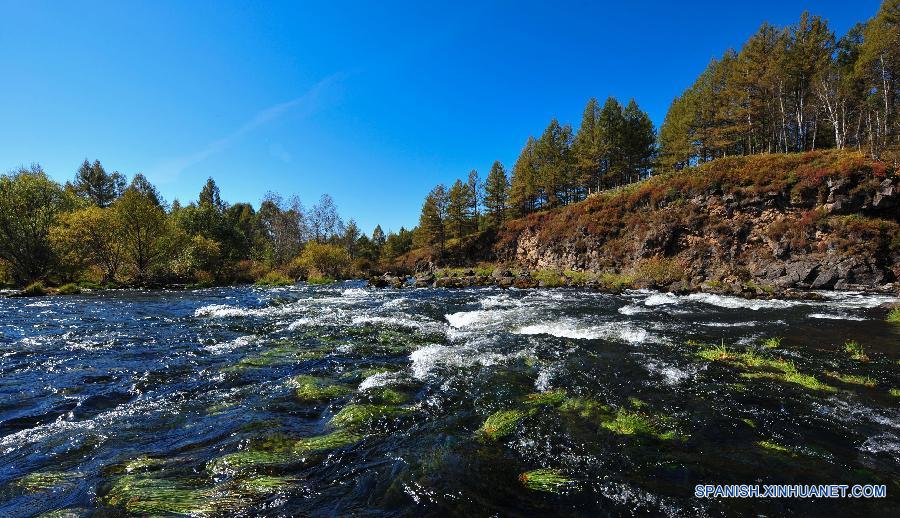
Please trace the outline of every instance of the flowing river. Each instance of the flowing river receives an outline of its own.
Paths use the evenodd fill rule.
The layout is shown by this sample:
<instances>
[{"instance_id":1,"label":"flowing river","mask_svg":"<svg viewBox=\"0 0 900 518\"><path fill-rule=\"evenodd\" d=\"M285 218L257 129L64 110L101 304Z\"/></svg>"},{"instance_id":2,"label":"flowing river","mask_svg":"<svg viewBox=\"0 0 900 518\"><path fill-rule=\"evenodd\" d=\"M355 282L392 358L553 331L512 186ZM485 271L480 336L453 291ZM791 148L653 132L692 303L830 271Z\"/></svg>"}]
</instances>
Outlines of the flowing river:
<instances>
[{"instance_id":1,"label":"flowing river","mask_svg":"<svg viewBox=\"0 0 900 518\"><path fill-rule=\"evenodd\" d=\"M0 300L0 516L181 515L217 516L366 515L642 515L687 516L766 514L900 516L900 327L884 321L892 297L826 292L822 301L747 300L709 294L678 296L643 290L614 295L582 290L374 289L349 281L343 284L266 289L247 287L178 291L113 291L75 296ZM886 484L886 499L695 499L695 484Z\"/></svg>"}]
</instances>

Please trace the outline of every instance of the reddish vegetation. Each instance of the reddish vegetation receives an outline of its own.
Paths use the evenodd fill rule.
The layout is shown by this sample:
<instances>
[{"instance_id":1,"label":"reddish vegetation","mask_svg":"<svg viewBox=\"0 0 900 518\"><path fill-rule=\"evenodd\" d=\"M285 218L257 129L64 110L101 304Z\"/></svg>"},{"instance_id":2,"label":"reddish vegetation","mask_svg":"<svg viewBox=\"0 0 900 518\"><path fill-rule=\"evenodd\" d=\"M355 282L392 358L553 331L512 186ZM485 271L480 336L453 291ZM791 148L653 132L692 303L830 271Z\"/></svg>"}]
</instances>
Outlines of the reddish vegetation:
<instances>
[{"instance_id":1,"label":"reddish vegetation","mask_svg":"<svg viewBox=\"0 0 900 518\"><path fill-rule=\"evenodd\" d=\"M592 196L588 200L555 210L536 213L507 223L498 236L495 250L498 259L533 268L624 271L649 258L665 258L680 264L685 273L684 283L691 285L706 281L757 282L778 287L809 287L820 277L816 287L829 288L860 284L872 287L894 281L900 273L900 212L897 173L886 164L870 160L861 154L831 150L796 154L777 154L725 158L682 171L658 176L636 185Z\"/></svg>"}]
</instances>

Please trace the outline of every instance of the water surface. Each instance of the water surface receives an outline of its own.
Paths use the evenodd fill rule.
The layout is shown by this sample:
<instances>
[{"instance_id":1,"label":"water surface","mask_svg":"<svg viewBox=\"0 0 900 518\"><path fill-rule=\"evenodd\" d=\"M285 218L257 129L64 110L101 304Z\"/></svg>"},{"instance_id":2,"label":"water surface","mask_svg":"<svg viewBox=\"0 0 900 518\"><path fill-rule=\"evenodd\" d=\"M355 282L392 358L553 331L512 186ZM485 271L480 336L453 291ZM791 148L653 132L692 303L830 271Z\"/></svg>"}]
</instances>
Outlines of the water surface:
<instances>
[{"instance_id":1,"label":"water surface","mask_svg":"<svg viewBox=\"0 0 900 518\"><path fill-rule=\"evenodd\" d=\"M191 291L115 292L35 299L0 299L0 516L30 516L64 508L76 516L130 514L262 515L585 514L721 515L841 512L850 515L897 515L900 490L900 398L889 391L900 388L900 328L884 323L886 297L831 292L824 302L756 301L706 294L682 296L643 291L612 295L580 290L419 289L378 291L353 282L323 287L227 288ZM692 498L696 483L789 483L886 483L889 498L877 501L706 501ZM540 489L521 475L543 468L555 470L560 482ZM851 338L864 346L869 362L854 360L843 348ZM757 369L737 360L748 351L767 362ZM709 359L708 350L717 344L732 361ZM502 417L513 418L498 434L489 425ZM774 336L782 339L776 348L761 345Z\"/></svg>"}]
</instances>

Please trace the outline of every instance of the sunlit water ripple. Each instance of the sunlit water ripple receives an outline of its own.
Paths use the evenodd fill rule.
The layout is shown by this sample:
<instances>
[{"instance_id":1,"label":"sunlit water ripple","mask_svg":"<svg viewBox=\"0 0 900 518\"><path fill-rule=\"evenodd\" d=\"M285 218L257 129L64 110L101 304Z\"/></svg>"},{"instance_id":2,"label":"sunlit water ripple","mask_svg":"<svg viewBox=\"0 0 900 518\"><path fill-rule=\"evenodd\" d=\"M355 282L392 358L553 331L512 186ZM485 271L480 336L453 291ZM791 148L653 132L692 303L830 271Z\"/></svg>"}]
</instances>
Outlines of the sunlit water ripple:
<instances>
[{"instance_id":1,"label":"sunlit water ripple","mask_svg":"<svg viewBox=\"0 0 900 518\"><path fill-rule=\"evenodd\" d=\"M251 515L334 514L622 514L693 515L838 511L852 515L895 514L900 493L900 399L889 390L900 389L900 328L884 323L885 305L897 299L853 293L826 293L824 302L747 300L711 294L675 295L642 290L613 295L581 290L418 289L378 290L352 282L324 287L238 288L151 292L119 291L37 299L0 299L0 516L28 516L63 508L84 516L98 510L153 514ZM877 502L703 501L692 498L694 483L887 483L888 499ZM816 390L699 357L702 343L789 360L799 371L827 384L828 390ZM550 493L527 488L519 476L538 467L558 470L569 482ZM503 437L487 441L480 427L490 415L510 409L523 415ZM349 405L370 405L388 413L352 428L330 419ZM658 434L622 429L609 416L648 418ZM314 401L300 396L303 381L313 379L335 391ZM274 452L284 457L237 467L235 453ZM842 348L850 338L864 345L869 362L854 361ZM323 437L342 442L304 450L296 445ZM781 336L781 347L763 350L761 342ZM540 394L559 398L541 404ZM585 401L605 410L585 410Z\"/></svg>"}]
</instances>

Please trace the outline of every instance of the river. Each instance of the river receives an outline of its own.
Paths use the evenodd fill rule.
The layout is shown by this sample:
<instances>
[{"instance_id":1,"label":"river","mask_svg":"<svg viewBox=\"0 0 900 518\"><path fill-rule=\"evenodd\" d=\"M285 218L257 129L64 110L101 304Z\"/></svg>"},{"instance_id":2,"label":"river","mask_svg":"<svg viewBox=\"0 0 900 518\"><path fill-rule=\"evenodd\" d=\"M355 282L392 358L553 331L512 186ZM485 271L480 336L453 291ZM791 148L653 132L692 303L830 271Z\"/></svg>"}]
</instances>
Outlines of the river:
<instances>
[{"instance_id":1,"label":"river","mask_svg":"<svg viewBox=\"0 0 900 518\"><path fill-rule=\"evenodd\" d=\"M824 293L824 301L747 300L710 294L676 295L645 291L605 294L584 290L372 289L357 281L326 286L242 287L179 291L112 291L74 296L0 300L0 516L123 514L231 516L344 515L651 515L684 516L766 514L898 515L900 486L900 327L886 323L883 305L898 299L854 293ZM885 483L886 500L695 499L695 484ZM863 354L845 352L848 340L862 345Z\"/></svg>"}]
</instances>

